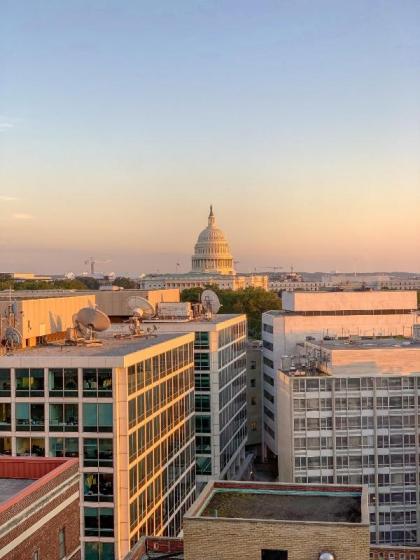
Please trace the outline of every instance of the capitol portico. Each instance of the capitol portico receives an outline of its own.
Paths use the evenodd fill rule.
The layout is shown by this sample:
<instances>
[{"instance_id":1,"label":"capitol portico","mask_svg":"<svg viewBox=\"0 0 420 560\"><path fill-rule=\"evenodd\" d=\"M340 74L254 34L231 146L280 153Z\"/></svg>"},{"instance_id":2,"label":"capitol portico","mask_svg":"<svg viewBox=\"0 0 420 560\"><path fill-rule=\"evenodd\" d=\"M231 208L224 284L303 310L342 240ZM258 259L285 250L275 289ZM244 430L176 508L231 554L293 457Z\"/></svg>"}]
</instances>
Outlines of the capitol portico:
<instances>
[{"instance_id":1,"label":"capitol portico","mask_svg":"<svg viewBox=\"0 0 420 560\"><path fill-rule=\"evenodd\" d=\"M228 275L235 274L232 255L227 241L222 230L215 226L215 218L212 205L210 211L208 218L208 226L199 234L192 258L192 272L197 273L206 273Z\"/></svg>"}]
</instances>

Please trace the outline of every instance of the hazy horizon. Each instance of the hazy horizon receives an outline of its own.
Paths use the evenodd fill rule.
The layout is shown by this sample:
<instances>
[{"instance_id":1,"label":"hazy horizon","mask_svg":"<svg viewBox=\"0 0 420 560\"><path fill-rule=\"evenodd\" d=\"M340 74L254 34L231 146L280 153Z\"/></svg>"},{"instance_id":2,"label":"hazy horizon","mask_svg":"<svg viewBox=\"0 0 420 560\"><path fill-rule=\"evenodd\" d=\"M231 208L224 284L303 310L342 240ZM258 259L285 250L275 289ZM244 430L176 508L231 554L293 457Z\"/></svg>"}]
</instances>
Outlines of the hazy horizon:
<instances>
[{"instance_id":1,"label":"hazy horizon","mask_svg":"<svg viewBox=\"0 0 420 560\"><path fill-rule=\"evenodd\" d=\"M392 1L280 0L213 2L194 0L169 3L158 1L89 1L21 3L3 0L0 27L0 66L3 72L0 93L0 271L32 271L38 273L82 272L89 269L83 262L91 255L110 264L96 266L98 271L163 272L188 271L196 237L206 224L209 204L213 202L218 224L225 233L240 272L272 266L308 271L420 271L420 94L420 3L415 0Z\"/></svg>"}]
</instances>

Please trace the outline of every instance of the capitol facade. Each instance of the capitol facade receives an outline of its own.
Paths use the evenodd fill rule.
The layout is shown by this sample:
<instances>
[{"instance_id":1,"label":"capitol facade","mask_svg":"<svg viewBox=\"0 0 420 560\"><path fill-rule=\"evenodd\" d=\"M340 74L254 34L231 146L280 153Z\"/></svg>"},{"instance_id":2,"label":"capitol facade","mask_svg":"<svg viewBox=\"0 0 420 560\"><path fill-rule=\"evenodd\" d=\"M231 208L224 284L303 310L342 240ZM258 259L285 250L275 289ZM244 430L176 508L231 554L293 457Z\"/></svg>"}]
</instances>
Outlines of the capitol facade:
<instances>
[{"instance_id":1,"label":"capitol facade","mask_svg":"<svg viewBox=\"0 0 420 560\"><path fill-rule=\"evenodd\" d=\"M206 273L228 275L235 274L233 258L228 243L222 230L217 227L215 222L215 218L212 205L210 211L208 218L208 226L199 234L192 258L192 272L197 273Z\"/></svg>"}]
</instances>

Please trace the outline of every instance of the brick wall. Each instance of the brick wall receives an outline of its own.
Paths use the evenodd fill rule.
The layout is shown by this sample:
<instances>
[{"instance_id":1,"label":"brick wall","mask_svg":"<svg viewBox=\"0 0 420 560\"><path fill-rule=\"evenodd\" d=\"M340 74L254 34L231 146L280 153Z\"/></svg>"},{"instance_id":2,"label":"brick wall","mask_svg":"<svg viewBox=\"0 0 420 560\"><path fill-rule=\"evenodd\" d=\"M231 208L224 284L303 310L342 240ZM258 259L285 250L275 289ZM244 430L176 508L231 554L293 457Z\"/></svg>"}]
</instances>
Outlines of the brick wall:
<instances>
[{"instance_id":1,"label":"brick wall","mask_svg":"<svg viewBox=\"0 0 420 560\"><path fill-rule=\"evenodd\" d=\"M311 524L233 520L210 519L202 518L184 518L184 548L185 560L261 560L261 549L268 549L288 550L288 560L318 560L320 551L327 550L334 553L337 560L348 560L352 558L359 560L369 560L369 531L367 526L360 525L354 526L335 524Z\"/></svg>"}]
</instances>

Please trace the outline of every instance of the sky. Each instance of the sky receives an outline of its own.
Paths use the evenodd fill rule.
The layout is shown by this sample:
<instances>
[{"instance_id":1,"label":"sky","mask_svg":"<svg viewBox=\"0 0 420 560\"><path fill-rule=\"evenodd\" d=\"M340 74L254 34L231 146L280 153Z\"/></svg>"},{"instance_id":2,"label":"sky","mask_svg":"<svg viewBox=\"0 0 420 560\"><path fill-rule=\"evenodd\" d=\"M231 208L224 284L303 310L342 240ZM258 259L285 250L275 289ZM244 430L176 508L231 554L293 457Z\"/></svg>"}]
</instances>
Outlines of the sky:
<instances>
[{"instance_id":1,"label":"sky","mask_svg":"<svg viewBox=\"0 0 420 560\"><path fill-rule=\"evenodd\" d=\"M249 271L278 266L308 271L420 271L420 4L419 0L175 0L71 0L0 0L0 270L44 273L83 272L87 257L111 261L96 268L120 273L169 272L190 270L190 258L198 233L206 226L209 203L214 205L217 221L227 236L239 270Z\"/></svg>"}]
</instances>

